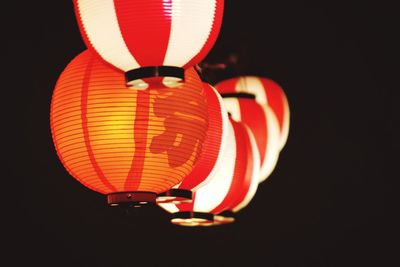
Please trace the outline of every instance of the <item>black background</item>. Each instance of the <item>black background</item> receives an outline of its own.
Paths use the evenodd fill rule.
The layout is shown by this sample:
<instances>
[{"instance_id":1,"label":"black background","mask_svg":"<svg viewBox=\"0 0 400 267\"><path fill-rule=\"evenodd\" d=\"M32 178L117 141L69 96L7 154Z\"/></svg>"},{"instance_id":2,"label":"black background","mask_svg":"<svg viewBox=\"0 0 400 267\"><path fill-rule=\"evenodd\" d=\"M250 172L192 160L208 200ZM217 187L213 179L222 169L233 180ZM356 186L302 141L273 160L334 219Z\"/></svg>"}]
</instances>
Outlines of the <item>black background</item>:
<instances>
[{"instance_id":1,"label":"black background","mask_svg":"<svg viewBox=\"0 0 400 267\"><path fill-rule=\"evenodd\" d=\"M104 196L85 188L66 173L58 159L52 144L49 125L49 107L53 88L60 73L72 58L85 49L77 28L71 1L19 1L10 6L2 6L5 51L2 71L7 84L2 90L3 162L2 189L4 206L2 221L9 223L3 229L3 242L7 248L3 253L11 259L11 266L242 266L377 266L394 265L396 246L393 230L395 223L389 216L398 213L398 207L391 207L397 190L391 182L399 174L389 167L397 163L394 151L400 147L395 142L395 93L398 88L395 55L398 44L394 37L400 33L395 20L395 7L383 1L363 1L358 4L347 1L307 1L291 0L269 1L239 1L227 0L221 35L206 60L210 63L224 62L230 53L238 53L239 65L224 72L215 72L207 78L214 81L240 74L252 74L270 77L282 85L287 94L291 109L291 127L288 142L281 154L277 168L268 180L261 185L251 204L237 215L237 222L222 227L204 228L184 228L171 225L165 213L157 208L137 209L129 214L107 207Z\"/></svg>"}]
</instances>

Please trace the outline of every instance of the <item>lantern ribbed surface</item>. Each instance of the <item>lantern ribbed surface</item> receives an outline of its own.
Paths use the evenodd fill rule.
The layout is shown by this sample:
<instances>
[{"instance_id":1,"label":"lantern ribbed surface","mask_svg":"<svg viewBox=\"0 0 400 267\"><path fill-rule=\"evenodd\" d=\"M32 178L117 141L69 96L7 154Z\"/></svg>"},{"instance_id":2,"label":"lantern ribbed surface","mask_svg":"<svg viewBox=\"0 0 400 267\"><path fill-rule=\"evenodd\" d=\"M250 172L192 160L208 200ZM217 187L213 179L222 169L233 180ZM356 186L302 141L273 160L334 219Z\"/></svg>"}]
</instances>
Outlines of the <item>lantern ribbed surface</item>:
<instances>
[{"instance_id":1,"label":"lantern ribbed surface","mask_svg":"<svg viewBox=\"0 0 400 267\"><path fill-rule=\"evenodd\" d=\"M180 188L195 190L209 181L216 171L216 166L218 166L222 160L226 147L228 135L228 130L229 120L227 111L224 105L223 100L216 90L210 85L206 83L203 83L205 93L208 105L207 113L208 112L209 125L206 137L203 146L203 151L196 165L192 171L182 182L179 187Z\"/></svg>"},{"instance_id":2,"label":"lantern ribbed surface","mask_svg":"<svg viewBox=\"0 0 400 267\"><path fill-rule=\"evenodd\" d=\"M254 94L257 102L262 105L268 105L274 112L278 121L280 130L280 149L282 149L286 143L289 134L290 112L288 101L284 91L281 86L274 81L268 78L253 76L241 76L218 82L215 87L221 94L234 93L247 93Z\"/></svg>"},{"instance_id":3,"label":"lantern ribbed surface","mask_svg":"<svg viewBox=\"0 0 400 267\"><path fill-rule=\"evenodd\" d=\"M174 189L187 190L195 191L200 187L208 182L214 175L223 159L225 153L228 136L229 121L227 112L224 105L223 100L216 90L210 85L206 83L203 83L205 96L207 101L207 112L209 120L209 125L206 137L203 144L203 149L198 161L190 174L187 175L182 182L174 187Z\"/></svg>"},{"instance_id":4,"label":"lantern ribbed surface","mask_svg":"<svg viewBox=\"0 0 400 267\"><path fill-rule=\"evenodd\" d=\"M148 67L161 66L188 68L200 62L207 54L213 46L218 36L222 21L224 4L224 0L100 0L74 0L75 12L82 36L88 48L93 49L106 61L125 72L130 72ZM145 89L147 85L139 76L129 81L130 85Z\"/></svg>"},{"instance_id":5,"label":"lantern ribbed surface","mask_svg":"<svg viewBox=\"0 0 400 267\"><path fill-rule=\"evenodd\" d=\"M258 186L259 168L260 162L258 150L253 135L246 125L230 120L230 133L224 157L224 162L218 167L217 171L210 181L193 193L193 198L191 203L187 203L175 205L170 203L166 204L159 204L162 208L171 213L176 214L172 220L172 223L185 226L209 226L214 224L208 220L203 221L202 217L199 218L195 216L209 213L215 215L227 210L233 210L237 211L244 207L248 204L255 194ZM192 214L192 218L187 218L186 214ZM179 215L184 215L184 217L179 217Z\"/></svg>"},{"instance_id":6,"label":"lantern ribbed surface","mask_svg":"<svg viewBox=\"0 0 400 267\"><path fill-rule=\"evenodd\" d=\"M242 209L246 207L251 201L255 195L258 187L260 174L260 158L256 140L250 128L245 124L241 124L243 127L245 132L244 137L246 144L246 170L243 176L245 176L241 185L234 189L236 198L229 208L224 208L224 210L231 210L237 212Z\"/></svg>"},{"instance_id":7,"label":"lantern ribbed surface","mask_svg":"<svg viewBox=\"0 0 400 267\"><path fill-rule=\"evenodd\" d=\"M105 194L120 192L147 192L160 193L181 182L192 170L200 155L208 126L207 106L200 77L193 68L186 70L186 82L175 88L168 88L161 85L145 91L132 90L126 87L123 73L113 68L88 50L76 57L65 69L58 80L54 91L51 106L51 128L54 144L61 162L71 175L84 185L95 191Z\"/></svg>"},{"instance_id":8,"label":"lantern ribbed surface","mask_svg":"<svg viewBox=\"0 0 400 267\"><path fill-rule=\"evenodd\" d=\"M225 106L232 116L233 119L239 122L242 122L247 125L254 135L260 156L260 172L259 181L262 182L270 176L276 165L279 157L280 147L280 131L279 124L274 112L272 110L268 105L260 105L253 99L237 97L225 97L224 100Z\"/></svg>"},{"instance_id":9,"label":"lantern ribbed surface","mask_svg":"<svg viewBox=\"0 0 400 267\"><path fill-rule=\"evenodd\" d=\"M235 166L235 162L237 154L236 149L236 143L235 136L232 124L230 122L227 129L228 133L226 147L223 151L223 158L216 167L215 165L216 171L207 183L201 187L193 194L193 198L191 203L188 203L177 205L170 203L165 204L161 203L158 205L170 213L174 213L182 211L192 211L208 213L220 204L224 199L228 192L234 176Z\"/></svg>"},{"instance_id":10,"label":"lantern ribbed surface","mask_svg":"<svg viewBox=\"0 0 400 267\"><path fill-rule=\"evenodd\" d=\"M220 204L211 211L213 214L217 214L227 210L231 210L240 206L247 205L248 201L255 195L258 185L258 181L260 166L260 161L258 149L253 135L250 129L244 124L231 120L235 135L236 143L236 149L237 153L234 165L234 174L229 190L224 199Z\"/></svg>"}]
</instances>

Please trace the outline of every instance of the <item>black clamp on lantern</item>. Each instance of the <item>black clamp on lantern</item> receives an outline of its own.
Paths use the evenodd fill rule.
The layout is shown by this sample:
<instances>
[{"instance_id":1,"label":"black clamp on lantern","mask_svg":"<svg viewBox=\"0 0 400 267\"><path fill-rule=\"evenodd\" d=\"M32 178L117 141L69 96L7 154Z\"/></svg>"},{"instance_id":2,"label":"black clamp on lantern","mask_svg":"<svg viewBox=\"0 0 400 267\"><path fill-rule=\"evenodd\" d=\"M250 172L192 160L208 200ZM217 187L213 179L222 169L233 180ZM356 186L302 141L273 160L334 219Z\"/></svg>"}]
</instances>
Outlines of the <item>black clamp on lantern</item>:
<instances>
[{"instance_id":1,"label":"black clamp on lantern","mask_svg":"<svg viewBox=\"0 0 400 267\"><path fill-rule=\"evenodd\" d=\"M137 89L146 89L148 86L148 81L155 78L162 78L162 82L165 86L170 87L177 87L180 83L184 81L184 69L180 67L170 66L149 66L130 70L125 73L125 77L127 86Z\"/></svg>"}]
</instances>

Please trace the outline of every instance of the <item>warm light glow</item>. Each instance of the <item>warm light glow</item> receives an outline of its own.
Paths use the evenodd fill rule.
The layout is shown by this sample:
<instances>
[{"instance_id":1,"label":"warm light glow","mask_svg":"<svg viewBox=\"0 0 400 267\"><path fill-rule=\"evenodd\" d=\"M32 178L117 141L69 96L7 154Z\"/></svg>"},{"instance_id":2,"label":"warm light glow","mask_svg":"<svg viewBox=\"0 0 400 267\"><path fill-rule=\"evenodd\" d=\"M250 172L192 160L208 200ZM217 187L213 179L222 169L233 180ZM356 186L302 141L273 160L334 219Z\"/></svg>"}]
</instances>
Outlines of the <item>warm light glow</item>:
<instances>
[{"instance_id":1,"label":"warm light glow","mask_svg":"<svg viewBox=\"0 0 400 267\"><path fill-rule=\"evenodd\" d=\"M223 200L229 190L230 185L232 182L234 174L234 163L236 159L236 146L235 144L236 140L234 135L232 126L228 126L228 139L226 144L225 153L223 160L221 161L221 165L217 166L216 167L215 175L208 183L201 187L196 191L194 203L193 202L194 211L205 212L209 212L219 205Z\"/></svg>"},{"instance_id":2,"label":"warm light glow","mask_svg":"<svg viewBox=\"0 0 400 267\"><path fill-rule=\"evenodd\" d=\"M51 127L54 144L60 159L70 174L87 187L104 194L119 192L142 191L160 193L179 183L191 172L200 156L208 125L207 108L202 82L193 67L186 71L186 81L176 88L168 88L164 86L152 87L145 91L130 90L126 87L123 74L105 63L89 51L85 51L74 59L61 74L53 94L51 109Z\"/></svg>"},{"instance_id":3,"label":"warm light glow","mask_svg":"<svg viewBox=\"0 0 400 267\"><path fill-rule=\"evenodd\" d=\"M146 90L149 86L150 85L141 79L136 79L138 80L135 80L127 82L127 86L129 86L129 88L140 90Z\"/></svg>"},{"instance_id":4,"label":"warm light glow","mask_svg":"<svg viewBox=\"0 0 400 267\"><path fill-rule=\"evenodd\" d=\"M234 163L236 159L236 142L232 127L229 123L227 130L228 134L224 150L223 148L224 154L222 160L215 167L215 172L213 176L209 178L208 182L198 189L194 195L195 199L193 199L191 204L183 204L186 205L194 206L193 211L200 212L209 212L219 205L227 194L234 175ZM166 210L173 213L178 211L177 205L166 203L164 204L160 203L159 205Z\"/></svg>"},{"instance_id":5,"label":"warm light glow","mask_svg":"<svg viewBox=\"0 0 400 267\"><path fill-rule=\"evenodd\" d=\"M253 197L256 191L258 185L259 169L260 163L258 150L253 136L249 128L245 125L231 120L230 138L228 140L225 158L226 165L221 165L215 175L208 183L198 189L193 195L192 203L176 205L169 203L159 205L170 213L183 212L200 212L218 214L224 211L233 209L238 210L246 206ZM176 218L171 222L176 223ZM213 222L212 225L217 225ZM195 218L190 219L195 220Z\"/></svg>"},{"instance_id":6,"label":"warm light glow","mask_svg":"<svg viewBox=\"0 0 400 267\"><path fill-rule=\"evenodd\" d=\"M214 223L218 225L221 224L225 224L232 223L236 220L232 217L229 217L217 215L215 215L214 218Z\"/></svg>"},{"instance_id":7,"label":"warm light glow","mask_svg":"<svg viewBox=\"0 0 400 267\"><path fill-rule=\"evenodd\" d=\"M209 119L209 125L206 137L203 144L203 152L191 173L187 176L185 178L182 183L178 184L173 188L189 190L194 192L214 177L220 166L227 147L229 124L228 116L222 99L216 90L210 84L203 83L204 87L204 91L208 105L207 106L207 116ZM160 203L163 202L167 202L174 199L173 197L165 198L167 197L159 197L157 201Z\"/></svg>"}]
</instances>

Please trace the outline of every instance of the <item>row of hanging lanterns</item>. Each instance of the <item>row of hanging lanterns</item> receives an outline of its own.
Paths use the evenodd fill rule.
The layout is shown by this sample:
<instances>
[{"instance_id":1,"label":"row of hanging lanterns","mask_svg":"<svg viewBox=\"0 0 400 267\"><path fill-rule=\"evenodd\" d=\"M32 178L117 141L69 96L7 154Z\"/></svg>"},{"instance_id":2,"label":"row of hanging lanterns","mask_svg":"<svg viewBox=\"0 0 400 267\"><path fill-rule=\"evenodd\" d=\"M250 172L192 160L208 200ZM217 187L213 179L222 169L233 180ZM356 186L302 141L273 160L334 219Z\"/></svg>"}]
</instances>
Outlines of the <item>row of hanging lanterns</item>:
<instances>
[{"instance_id":1,"label":"row of hanging lanterns","mask_svg":"<svg viewBox=\"0 0 400 267\"><path fill-rule=\"evenodd\" d=\"M271 175L287 139L289 130L289 106L282 88L270 79L252 76L243 76L221 81L213 86L203 81L195 68L212 48L220 30L224 4L223 0L101 0L74 0L75 11L82 37L88 48L73 59L58 78L51 101L50 122L53 141L59 158L66 170L83 185L106 196L108 204L112 206L140 207L149 203L156 203L171 215L171 223L184 226L208 226L234 222L234 214L248 205L256 193L258 185Z\"/></svg>"}]
</instances>

